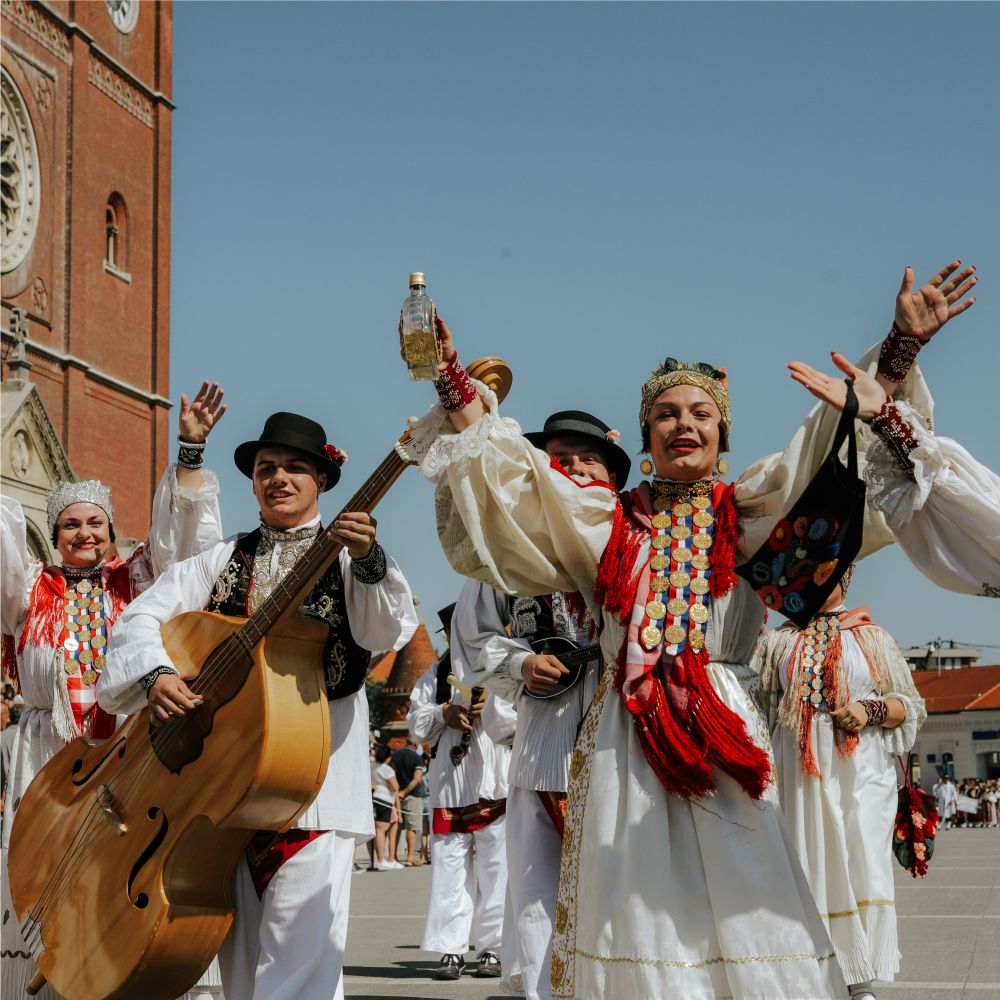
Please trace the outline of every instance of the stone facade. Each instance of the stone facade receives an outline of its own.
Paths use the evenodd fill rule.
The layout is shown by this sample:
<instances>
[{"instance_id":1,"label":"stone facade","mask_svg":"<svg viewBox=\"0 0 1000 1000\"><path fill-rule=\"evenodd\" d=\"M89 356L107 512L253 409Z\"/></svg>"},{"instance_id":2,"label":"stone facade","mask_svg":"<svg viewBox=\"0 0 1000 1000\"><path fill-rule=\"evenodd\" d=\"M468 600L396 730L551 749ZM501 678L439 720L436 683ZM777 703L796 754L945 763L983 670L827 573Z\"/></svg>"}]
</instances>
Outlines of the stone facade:
<instances>
[{"instance_id":1,"label":"stone facade","mask_svg":"<svg viewBox=\"0 0 1000 1000\"><path fill-rule=\"evenodd\" d=\"M172 48L173 8L169 0L101 0L97 2L2 0L3 132L3 230L2 317L4 363L15 348L13 309L23 309L32 382L76 476L101 479L113 488L119 535L145 537L154 487L171 455L169 406L169 262ZM22 451L8 440L5 424L3 487L18 496L19 485L6 464L8 448Z\"/></svg>"}]
</instances>

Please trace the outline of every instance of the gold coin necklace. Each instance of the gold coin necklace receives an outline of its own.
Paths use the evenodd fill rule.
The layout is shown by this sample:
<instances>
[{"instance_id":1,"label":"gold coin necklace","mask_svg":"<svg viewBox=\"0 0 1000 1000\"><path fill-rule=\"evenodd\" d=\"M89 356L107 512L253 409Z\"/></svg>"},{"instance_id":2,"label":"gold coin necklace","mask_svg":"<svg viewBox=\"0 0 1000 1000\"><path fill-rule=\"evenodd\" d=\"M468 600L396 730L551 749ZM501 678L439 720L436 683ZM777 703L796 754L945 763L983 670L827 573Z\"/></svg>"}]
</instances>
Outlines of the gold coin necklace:
<instances>
[{"instance_id":1,"label":"gold coin necklace","mask_svg":"<svg viewBox=\"0 0 1000 1000\"><path fill-rule=\"evenodd\" d=\"M105 650L107 643L107 625L104 609L103 592L99 574L92 579L87 577L67 579L65 594L65 619L64 624L67 636L63 643L63 669L69 679L79 676L79 681L72 682L90 688L94 687L106 661Z\"/></svg>"},{"instance_id":2,"label":"gold coin necklace","mask_svg":"<svg viewBox=\"0 0 1000 1000\"><path fill-rule=\"evenodd\" d=\"M803 665L799 695L802 701L808 702L816 709L829 710L823 672L823 668L828 649L840 632L840 618L838 613L832 614L820 614L809 623L803 637L800 658Z\"/></svg>"},{"instance_id":3,"label":"gold coin necklace","mask_svg":"<svg viewBox=\"0 0 1000 1000\"><path fill-rule=\"evenodd\" d=\"M715 519L712 509L712 481L694 484L659 483L652 482L655 514L651 519L651 575L640 635L643 646L651 652L663 644L667 653L677 655L688 644L695 653L704 648L711 601L709 579L711 574L709 552L712 545Z\"/></svg>"}]
</instances>

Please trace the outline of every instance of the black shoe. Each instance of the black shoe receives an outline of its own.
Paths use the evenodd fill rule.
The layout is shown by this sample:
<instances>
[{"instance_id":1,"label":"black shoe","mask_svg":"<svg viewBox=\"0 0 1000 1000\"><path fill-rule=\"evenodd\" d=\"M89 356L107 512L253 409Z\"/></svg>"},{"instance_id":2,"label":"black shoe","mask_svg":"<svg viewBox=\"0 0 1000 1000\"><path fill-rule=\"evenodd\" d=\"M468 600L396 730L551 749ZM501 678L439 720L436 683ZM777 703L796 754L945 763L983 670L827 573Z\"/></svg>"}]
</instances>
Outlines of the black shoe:
<instances>
[{"instance_id":1,"label":"black shoe","mask_svg":"<svg viewBox=\"0 0 1000 1000\"><path fill-rule=\"evenodd\" d=\"M433 975L436 980L459 980L465 965L464 959L460 955L454 954L445 954L442 957Z\"/></svg>"},{"instance_id":2,"label":"black shoe","mask_svg":"<svg viewBox=\"0 0 1000 1000\"><path fill-rule=\"evenodd\" d=\"M474 975L479 978L500 978L502 973L500 960L496 954L491 952L486 951L480 955Z\"/></svg>"}]
</instances>

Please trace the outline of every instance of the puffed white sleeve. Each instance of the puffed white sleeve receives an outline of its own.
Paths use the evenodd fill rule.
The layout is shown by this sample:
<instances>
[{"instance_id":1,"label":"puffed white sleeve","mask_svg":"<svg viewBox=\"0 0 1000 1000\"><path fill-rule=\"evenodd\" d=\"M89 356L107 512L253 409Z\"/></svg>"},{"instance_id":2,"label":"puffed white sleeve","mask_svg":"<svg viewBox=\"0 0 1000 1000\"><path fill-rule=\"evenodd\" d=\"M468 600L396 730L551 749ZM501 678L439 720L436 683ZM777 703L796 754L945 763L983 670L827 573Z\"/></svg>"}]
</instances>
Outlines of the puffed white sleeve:
<instances>
[{"instance_id":1,"label":"puffed white sleeve","mask_svg":"<svg viewBox=\"0 0 1000 1000\"><path fill-rule=\"evenodd\" d=\"M3 568L0 577L0 605L2 617L0 629L4 634L13 636L16 629L27 613L31 592L42 570L42 563L30 555L27 543L27 522L21 505L11 497L0 496L0 554Z\"/></svg>"},{"instance_id":2,"label":"puffed white sleeve","mask_svg":"<svg viewBox=\"0 0 1000 1000\"><path fill-rule=\"evenodd\" d=\"M438 404L412 429L410 440L402 449L436 485L437 530L446 555L456 571L509 593L531 595L565 591L592 594L598 566L611 533L617 500L614 490L598 483L584 487L552 466L548 456L525 440L516 422L499 416L495 394L479 383L487 412L480 420L456 434Z\"/></svg>"},{"instance_id":3,"label":"puffed white sleeve","mask_svg":"<svg viewBox=\"0 0 1000 1000\"><path fill-rule=\"evenodd\" d=\"M786 515L815 475L831 448L841 413L821 401L812 408L783 452L766 456L753 464L736 480L734 497L740 516L742 535L739 547L744 556L751 556L766 539L777 521ZM897 399L908 401L928 427L932 424L933 400L918 367L914 365L897 392ZM893 537L881 512L868 505L866 509L860 559L893 542ZM856 435L858 450L859 475L864 475L870 436L861 430ZM876 370L880 345L876 345L862 357L856 366L872 373ZM840 456L846 460L846 442Z\"/></svg>"},{"instance_id":4,"label":"puffed white sleeve","mask_svg":"<svg viewBox=\"0 0 1000 1000\"><path fill-rule=\"evenodd\" d=\"M888 681L888 690L880 691L879 698L896 698L903 706L905 714L903 722L899 726L891 728L881 727L880 734L884 749L889 756L907 753L912 749L920 729L926 720L927 714L924 700L915 686L910 667L894 639L882 628L863 630L875 633L873 637L877 651L877 656L881 658Z\"/></svg>"},{"instance_id":5,"label":"puffed white sleeve","mask_svg":"<svg viewBox=\"0 0 1000 1000\"><path fill-rule=\"evenodd\" d=\"M138 681L160 666L173 666L165 650L160 631L161 626L182 613L204 609L208 602L217 577L231 554L234 545L232 541L217 545L205 553L172 565L147 589L126 607L111 630L106 666L99 677L96 690L98 703L108 713L131 714L146 706L147 698Z\"/></svg>"},{"instance_id":6,"label":"puffed white sleeve","mask_svg":"<svg viewBox=\"0 0 1000 1000\"><path fill-rule=\"evenodd\" d=\"M910 468L904 469L888 446L873 433L865 475L869 503L881 511L903 552L920 571L941 588L963 593L1000 598L1000 477L953 440L936 436L924 428L915 411L903 402L896 405L909 426L916 445L908 455Z\"/></svg>"},{"instance_id":7,"label":"puffed white sleeve","mask_svg":"<svg viewBox=\"0 0 1000 1000\"><path fill-rule=\"evenodd\" d=\"M435 663L422 674L411 692L410 703L406 718L410 732L417 743L433 744L437 742L444 730L443 706L436 704L437 673Z\"/></svg>"},{"instance_id":8,"label":"puffed white sleeve","mask_svg":"<svg viewBox=\"0 0 1000 1000\"><path fill-rule=\"evenodd\" d=\"M363 648L374 652L401 649L414 634L419 624L410 587L398 564L379 547L372 552L372 563L383 562L373 576L352 567L352 560L345 548L340 551L339 556L344 583L346 606L352 634L356 642Z\"/></svg>"},{"instance_id":9,"label":"puffed white sleeve","mask_svg":"<svg viewBox=\"0 0 1000 1000\"><path fill-rule=\"evenodd\" d=\"M148 539L133 552L128 561L130 575L136 592L142 592L171 565L204 552L223 541L222 521L219 503L219 483L213 471L204 468L200 487L196 489L181 486L177 481L177 466L171 463L165 471L154 494L151 522Z\"/></svg>"},{"instance_id":10,"label":"puffed white sleeve","mask_svg":"<svg viewBox=\"0 0 1000 1000\"><path fill-rule=\"evenodd\" d=\"M481 716L484 730L488 736L495 744L508 747L512 744L516 730L517 716L516 708L508 701L492 694L485 702Z\"/></svg>"},{"instance_id":11,"label":"puffed white sleeve","mask_svg":"<svg viewBox=\"0 0 1000 1000\"><path fill-rule=\"evenodd\" d=\"M520 692L521 680L520 666L531 651L527 641L508 636L504 614L508 596L484 583L469 579L462 588L452 617L451 640L451 656L456 675L470 687L482 684L490 693L514 703Z\"/></svg>"}]
</instances>

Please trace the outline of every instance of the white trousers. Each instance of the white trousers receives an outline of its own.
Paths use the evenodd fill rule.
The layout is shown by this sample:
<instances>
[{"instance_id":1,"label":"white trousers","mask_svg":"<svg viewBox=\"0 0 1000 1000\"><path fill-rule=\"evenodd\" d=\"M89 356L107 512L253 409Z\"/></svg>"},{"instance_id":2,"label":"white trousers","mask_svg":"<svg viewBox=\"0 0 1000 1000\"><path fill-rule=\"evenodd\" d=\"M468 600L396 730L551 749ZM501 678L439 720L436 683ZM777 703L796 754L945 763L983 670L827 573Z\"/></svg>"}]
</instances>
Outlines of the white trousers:
<instances>
[{"instance_id":1,"label":"white trousers","mask_svg":"<svg viewBox=\"0 0 1000 1000\"><path fill-rule=\"evenodd\" d=\"M562 841L536 792L511 786L507 801L507 858L510 902L518 957L526 997L530 1000L549 1000L551 989L552 932L557 901Z\"/></svg>"},{"instance_id":2,"label":"white trousers","mask_svg":"<svg viewBox=\"0 0 1000 1000\"><path fill-rule=\"evenodd\" d=\"M432 868L431 894L421 949L432 952L463 955L471 945L476 952L490 951L500 955L507 877L505 834L507 817L503 816L471 834L453 833L431 836Z\"/></svg>"},{"instance_id":3,"label":"white trousers","mask_svg":"<svg viewBox=\"0 0 1000 1000\"><path fill-rule=\"evenodd\" d=\"M317 838L283 864L267 886L263 898L258 898L245 858L240 862L235 878L236 917L219 955L226 1000L344 1000L343 972L355 838L331 831Z\"/></svg>"}]
</instances>

